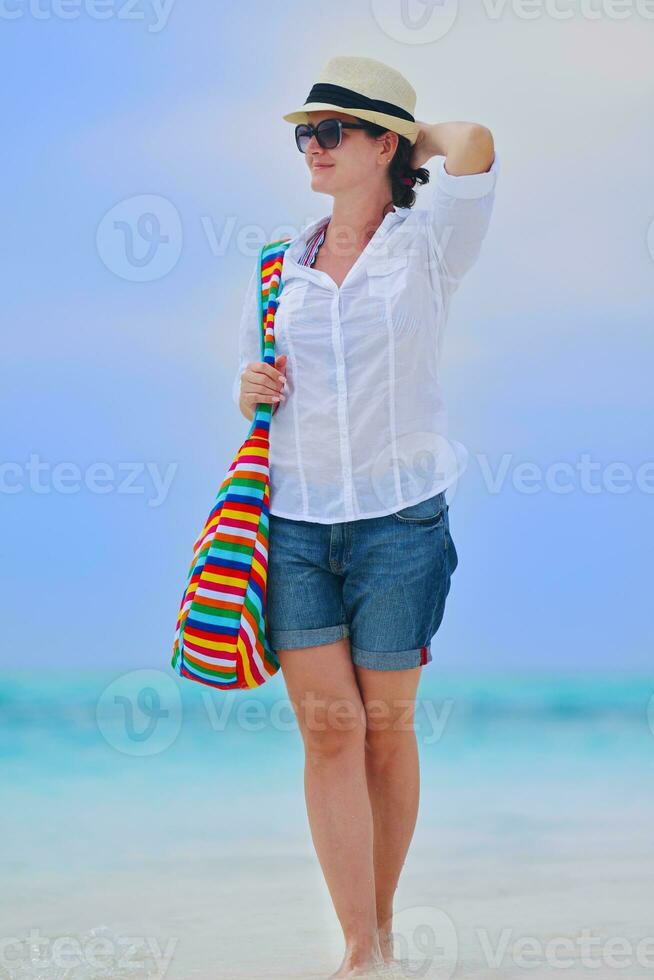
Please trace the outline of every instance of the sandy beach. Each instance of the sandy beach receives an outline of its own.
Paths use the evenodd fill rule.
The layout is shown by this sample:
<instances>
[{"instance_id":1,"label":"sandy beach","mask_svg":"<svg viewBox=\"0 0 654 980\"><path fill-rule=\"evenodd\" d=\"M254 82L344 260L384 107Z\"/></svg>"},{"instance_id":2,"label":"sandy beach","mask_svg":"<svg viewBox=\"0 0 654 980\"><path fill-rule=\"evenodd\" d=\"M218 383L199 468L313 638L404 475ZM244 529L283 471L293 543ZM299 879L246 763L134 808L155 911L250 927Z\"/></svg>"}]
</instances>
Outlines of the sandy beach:
<instances>
[{"instance_id":1,"label":"sandy beach","mask_svg":"<svg viewBox=\"0 0 654 980\"><path fill-rule=\"evenodd\" d=\"M342 953L340 930L311 844L302 791L302 752L296 733L271 726L254 733L229 725L219 733L207 727L196 691L184 691L188 711L173 746L148 757L131 756L103 738L84 707L105 688L96 681L62 714L60 690L42 705L29 730L19 724L20 699L9 714L14 739L4 763L9 777L3 815L2 976L15 980L91 980L95 977L182 980L319 980L337 969ZM654 855L652 849L654 739L643 711L645 688L632 689L621 707L601 708L601 692L585 692L576 710L554 711L543 688L498 681L486 699L502 708L491 714L465 679L441 679L442 693L455 707L439 737L420 737L422 784L418 824L395 902L395 952L405 963L383 976L451 978L649 977L654 975ZM43 963L31 962L26 940L32 929L32 944L41 939Z\"/></svg>"}]
</instances>

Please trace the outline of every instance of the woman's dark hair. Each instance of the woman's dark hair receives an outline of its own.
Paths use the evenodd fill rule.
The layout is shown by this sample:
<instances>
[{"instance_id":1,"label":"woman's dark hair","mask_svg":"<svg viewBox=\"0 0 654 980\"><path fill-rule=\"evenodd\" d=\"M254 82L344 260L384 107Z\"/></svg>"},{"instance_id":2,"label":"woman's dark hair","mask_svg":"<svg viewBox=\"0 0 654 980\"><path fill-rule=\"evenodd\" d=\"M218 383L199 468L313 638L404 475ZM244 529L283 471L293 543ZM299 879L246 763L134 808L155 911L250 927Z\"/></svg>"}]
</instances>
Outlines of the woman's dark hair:
<instances>
[{"instance_id":1,"label":"woman's dark hair","mask_svg":"<svg viewBox=\"0 0 654 980\"><path fill-rule=\"evenodd\" d=\"M425 184L429 181L430 175L429 170L423 167L414 170L409 165L413 147L408 138L398 134L398 146L389 168L389 175L391 182L393 206L411 208L416 203L416 193L411 185L404 182L402 178L412 178L414 184ZM373 139L388 131L386 128L357 117L357 121L365 123L367 131Z\"/></svg>"}]
</instances>

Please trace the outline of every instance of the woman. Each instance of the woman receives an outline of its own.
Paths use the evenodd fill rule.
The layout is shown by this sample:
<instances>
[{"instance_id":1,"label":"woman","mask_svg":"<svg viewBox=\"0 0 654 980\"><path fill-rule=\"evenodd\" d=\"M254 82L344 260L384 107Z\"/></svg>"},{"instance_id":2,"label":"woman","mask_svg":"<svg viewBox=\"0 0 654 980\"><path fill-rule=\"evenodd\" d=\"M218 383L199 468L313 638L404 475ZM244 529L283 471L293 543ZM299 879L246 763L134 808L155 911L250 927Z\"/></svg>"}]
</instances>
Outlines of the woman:
<instances>
[{"instance_id":1,"label":"woman","mask_svg":"<svg viewBox=\"0 0 654 980\"><path fill-rule=\"evenodd\" d=\"M338 57L329 62L301 109L283 117L296 125L296 142L310 170L312 190L333 196L332 213L305 227L289 244L282 267L283 287L275 319L276 367L260 360L256 269L251 278L241 327L239 368L233 396L249 420L259 401L276 404L271 427L271 500L267 608L269 636L278 656L305 746L305 793L312 838L345 939L344 959L333 977L359 976L392 957L393 898L417 820L419 773L413 709L421 667L431 661L430 641L439 627L457 558L444 494L468 462L465 446L446 438L446 414L439 386L438 362L450 298L477 257L489 222L499 164L488 128L465 122L426 124L414 120L415 91L399 72L371 58ZM429 208L416 210L413 185L430 179L422 164L438 153L442 158Z\"/></svg>"}]
</instances>

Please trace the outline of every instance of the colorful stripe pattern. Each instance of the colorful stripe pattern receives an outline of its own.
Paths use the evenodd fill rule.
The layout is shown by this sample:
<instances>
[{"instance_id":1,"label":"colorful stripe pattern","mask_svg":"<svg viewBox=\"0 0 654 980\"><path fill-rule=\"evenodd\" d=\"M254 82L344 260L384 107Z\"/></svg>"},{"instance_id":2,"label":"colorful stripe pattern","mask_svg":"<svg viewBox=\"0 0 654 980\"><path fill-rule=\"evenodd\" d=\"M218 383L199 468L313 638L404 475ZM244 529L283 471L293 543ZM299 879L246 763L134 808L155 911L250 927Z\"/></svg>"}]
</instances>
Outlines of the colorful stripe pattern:
<instances>
[{"instance_id":1,"label":"colorful stripe pattern","mask_svg":"<svg viewBox=\"0 0 654 980\"><path fill-rule=\"evenodd\" d=\"M326 230L331 218L328 218L314 233L308 240L304 250L299 259L299 264L306 266L312 266L314 262L319 249L325 239Z\"/></svg>"},{"instance_id":2,"label":"colorful stripe pattern","mask_svg":"<svg viewBox=\"0 0 654 980\"><path fill-rule=\"evenodd\" d=\"M266 593L268 558L270 489L269 438L272 403L258 403L246 440L236 454L220 487L213 507L195 546L179 611L171 664L179 675L222 690L258 687L278 671L280 663L266 636ZM283 258L291 239L283 239L264 246L260 252L261 348L262 360L275 366L274 319L280 293Z\"/></svg>"}]
</instances>

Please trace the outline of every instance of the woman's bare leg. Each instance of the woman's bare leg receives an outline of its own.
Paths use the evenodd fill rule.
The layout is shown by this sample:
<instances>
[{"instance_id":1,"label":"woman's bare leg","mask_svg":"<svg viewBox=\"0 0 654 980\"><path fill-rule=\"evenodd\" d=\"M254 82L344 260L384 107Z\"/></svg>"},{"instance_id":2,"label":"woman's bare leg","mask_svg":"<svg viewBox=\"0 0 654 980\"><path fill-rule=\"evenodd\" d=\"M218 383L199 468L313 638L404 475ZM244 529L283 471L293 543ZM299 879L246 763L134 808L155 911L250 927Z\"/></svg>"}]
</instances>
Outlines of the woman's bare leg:
<instances>
[{"instance_id":1,"label":"woman's bare leg","mask_svg":"<svg viewBox=\"0 0 654 980\"><path fill-rule=\"evenodd\" d=\"M378 670L354 667L367 716L366 757L368 790L373 813L376 912L381 950L385 960L393 960L392 927L393 899L417 821L420 782L418 752L414 724L416 691L421 675L422 667L399 670Z\"/></svg>"},{"instance_id":2,"label":"woman's bare leg","mask_svg":"<svg viewBox=\"0 0 654 980\"><path fill-rule=\"evenodd\" d=\"M316 647L277 651L290 699L297 717L305 748L305 798L313 843L345 938L346 950L341 965L333 977L357 976L373 965L383 962L378 936L373 851L373 822L367 784L365 752L366 719L352 662L348 638Z\"/></svg>"}]
</instances>

